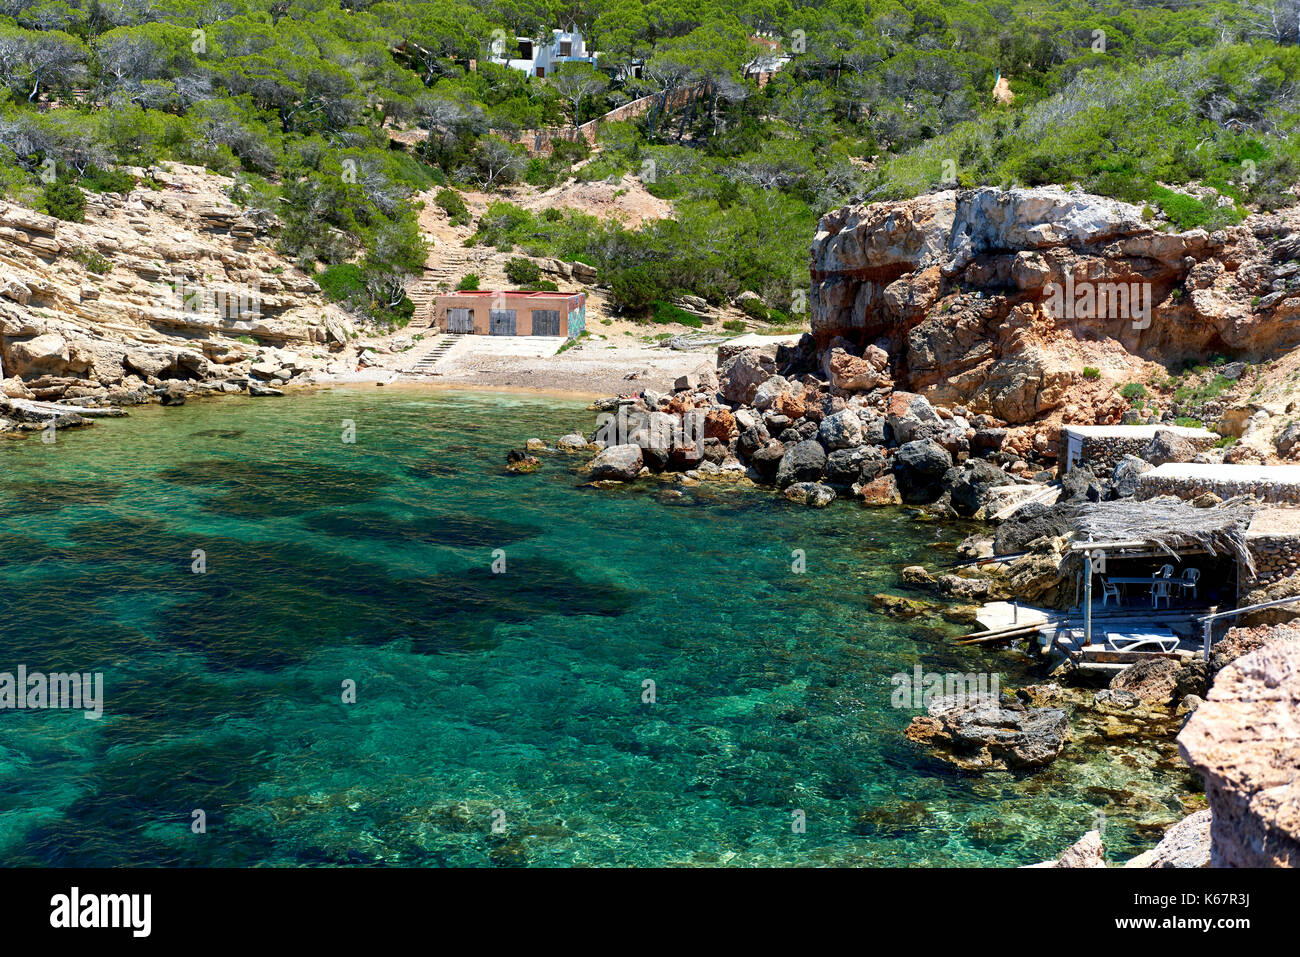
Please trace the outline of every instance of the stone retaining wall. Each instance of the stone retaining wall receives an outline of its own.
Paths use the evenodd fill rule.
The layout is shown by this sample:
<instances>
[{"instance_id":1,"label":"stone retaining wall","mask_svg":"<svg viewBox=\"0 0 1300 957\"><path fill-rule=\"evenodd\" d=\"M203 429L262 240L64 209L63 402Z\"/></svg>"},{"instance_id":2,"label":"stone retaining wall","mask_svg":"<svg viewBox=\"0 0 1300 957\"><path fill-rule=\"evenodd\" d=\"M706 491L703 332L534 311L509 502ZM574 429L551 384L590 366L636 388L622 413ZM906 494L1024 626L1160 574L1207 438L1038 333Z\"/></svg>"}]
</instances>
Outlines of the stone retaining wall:
<instances>
[{"instance_id":1,"label":"stone retaining wall","mask_svg":"<svg viewBox=\"0 0 1300 957\"><path fill-rule=\"evenodd\" d=\"M1225 499L1240 495L1252 495L1263 502L1278 504L1300 504L1300 485L1287 482L1274 482L1263 480L1235 480L1224 477L1157 477L1147 473L1138 477L1135 498L1142 500L1168 494L1189 500L1209 491Z\"/></svg>"},{"instance_id":2,"label":"stone retaining wall","mask_svg":"<svg viewBox=\"0 0 1300 957\"><path fill-rule=\"evenodd\" d=\"M1256 576L1248 582L1243 580L1242 586L1252 588L1265 588L1300 574L1300 534L1284 535L1252 536L1247 540L1256 568Z\"/></svg>"},{"instance_id":3,"label":"stone retaining wall","mask_svg":"<svg viewBox=\"0 0 1300 957\"><path fill-rule=\"evenodd\" d=\"M1118 463L1127 455L1140 456L1151 439L1135 439L1087 437L1081 439L1079 459L1075 467L1084 467L1090 469L1099 478L1109 477ZM1063 444L1065 440L1063 431L1062 440Z\"/></svg>"}]
</instances>

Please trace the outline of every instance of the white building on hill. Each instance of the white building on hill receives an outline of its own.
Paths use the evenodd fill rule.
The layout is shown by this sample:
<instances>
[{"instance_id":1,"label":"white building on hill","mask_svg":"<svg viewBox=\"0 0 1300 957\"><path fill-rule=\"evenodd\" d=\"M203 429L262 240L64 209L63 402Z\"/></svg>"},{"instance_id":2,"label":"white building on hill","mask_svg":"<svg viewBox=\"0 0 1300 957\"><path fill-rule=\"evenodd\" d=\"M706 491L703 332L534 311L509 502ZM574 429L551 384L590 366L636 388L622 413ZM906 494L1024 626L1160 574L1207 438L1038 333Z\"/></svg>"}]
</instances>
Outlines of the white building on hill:
<instances>
[{"instance_id":1,"label":"white building on hill","mask_svg":"<svg viewBox=\"0 0 1300 957\"><path fill-rule=\"evenodd\" d=\"M492 61L525 72L529 75L544 78L552 74L560 64L570 62L586 62L595 66L598 53L588 50L582 34L576 30L564 31L554 28L550 42L539 42L534 38L516 37L519 55L518 59L505 56L510 50L493 50Z\"/></svg>"}]
</instances>

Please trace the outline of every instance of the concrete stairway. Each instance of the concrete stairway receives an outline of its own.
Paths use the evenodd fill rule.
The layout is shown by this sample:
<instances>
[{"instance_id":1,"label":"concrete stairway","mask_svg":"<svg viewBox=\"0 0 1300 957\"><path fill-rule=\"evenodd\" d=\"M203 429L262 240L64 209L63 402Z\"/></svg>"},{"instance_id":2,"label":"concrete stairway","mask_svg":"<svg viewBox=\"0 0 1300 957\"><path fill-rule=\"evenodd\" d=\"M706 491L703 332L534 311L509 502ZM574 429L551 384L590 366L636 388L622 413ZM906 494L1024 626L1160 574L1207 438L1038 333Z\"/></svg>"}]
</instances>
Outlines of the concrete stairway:
<instances>
[{"instance_id":1,"label":"concrete stairway","mask_svg":"<svg viewBox=\"0 0 1300 957\"><path fill-rule=\"evenodd\" d=\"M414 305L414 312L411 320L405 328L410 331L419 331L430 328L433 324L435 299L437 294L435 284L428 281L422 281L412 285L406 293Z\"/></svg>"},{"instance_id":2,"label":"concrete stairway","mask_svg":"<svg viewBox=\"0 0 1300 957\"><path fill-rule=\"evenodd\" d=\"M461 334L441 333L432 342L432 348L417 357L413 364L406 370L409 374L422 375L430 375L437 374L436 367L438 362L461 338Z\"/></svg>"}]
</instances>

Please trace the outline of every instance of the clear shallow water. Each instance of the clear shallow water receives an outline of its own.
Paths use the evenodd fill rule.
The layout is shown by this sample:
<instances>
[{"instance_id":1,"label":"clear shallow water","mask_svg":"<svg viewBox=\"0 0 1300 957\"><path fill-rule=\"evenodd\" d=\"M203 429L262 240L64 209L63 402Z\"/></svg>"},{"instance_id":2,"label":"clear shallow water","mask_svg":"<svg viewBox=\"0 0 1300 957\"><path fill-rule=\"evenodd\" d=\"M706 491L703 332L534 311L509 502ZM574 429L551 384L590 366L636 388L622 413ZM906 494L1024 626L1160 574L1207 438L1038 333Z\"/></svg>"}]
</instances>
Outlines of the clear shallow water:
<instances>
[{"instance_id":1,"label":"clear shallow water","mask_svg":"<svg viewBox=\"0 0 1300 957\"><path fill-rule=\"evenodd\" d=\"M890 677L898 671L999 671L1005 687L1033 681L1014 655L944 645L953 628L896 622L871 612L868 595L897 588L901 566L945 557L934 543L959 539L961 531L913 521L905 510L801 509L762 492L699 487L679 498L656 486L609 492L581 489L570 459L548 457L538 474L512 477L502 470L505 449L591 425L582 405L514 395L394 392L365 388L283 400L238 399L143 410L42 446L38 439L0 444L0 670L104 671L105 717L93 722L74 712L0 711L0 859L11 865L244 864L561 865L1016 865L1055 856L1106 812L1113 857L1149 847L1160 826L1179 818L1188 780L1171 751L1075 745L1043 773L965 776L923 755L899 734L916 711L890 708ZM208 834L190 833L193 809L206 811ZM791 572L791 550L806 552L807 574ZM193 549L206 551L207 574L191 572ZM357 703L341 703L343 681L356 681ZM356 444L342 443L343 419L356 422ZM792 810L806 813L807 833L792 833ZM506 573L491 574L495 549L505 550ZM642 703L644 680L656 682L657 703ZM504 812L505 833L491 832L495 811Z\"/></svg>"}]
</instances>

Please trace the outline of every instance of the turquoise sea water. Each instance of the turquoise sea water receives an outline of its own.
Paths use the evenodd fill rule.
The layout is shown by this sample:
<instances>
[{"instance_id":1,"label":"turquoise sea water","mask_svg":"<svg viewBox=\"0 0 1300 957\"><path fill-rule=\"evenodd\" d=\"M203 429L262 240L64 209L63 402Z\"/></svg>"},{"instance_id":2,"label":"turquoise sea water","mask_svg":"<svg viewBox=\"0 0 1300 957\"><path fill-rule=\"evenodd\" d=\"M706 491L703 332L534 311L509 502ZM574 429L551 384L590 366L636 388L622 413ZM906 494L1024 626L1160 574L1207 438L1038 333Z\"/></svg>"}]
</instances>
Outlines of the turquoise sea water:
<instances>
[{"instance_id":1,"label":"turquoise sea water","mask_svg":"<svg viewBox=\"0 0 1300 957\"><path fill-rule=\"evenodd\" d=\"M580 403L501 394L403 392L364 388L278 400L245 398L150 409L42 444L37 438L0 444L0 670L103 671L105 717L95 722L69 711L0 711L0 859L10 865L1016 865L1055 856L1105 813L1114 857L1151 846L1160 827L1178 818L1189 779L1169 750L1077 742L1039 774L961 775L900 737L915 710L891 708L891 676L902 671L998 671L1005 688L1035 680L1013 654L946 645L956 627L896 622L872 612L868 596L898 587L901 566L945 560L962 530L916 521L906 510L802 509L763 491L645 486L609 492L581 488L574 460L552 456L530 477L504 473L504 452L531 436L550 438L593 422ZM193 810L205 811L207 833L191 833ZM344 682L356 682L356 704L342 703ZM192 572L196 548L206 553L206 574ZM796 548L806 555L806 574L791 571ZM355 423L356 443L342 442L346 419ZM791 828L795 810L806 816L806 833Z\"/></svg>"}]
</instances>

